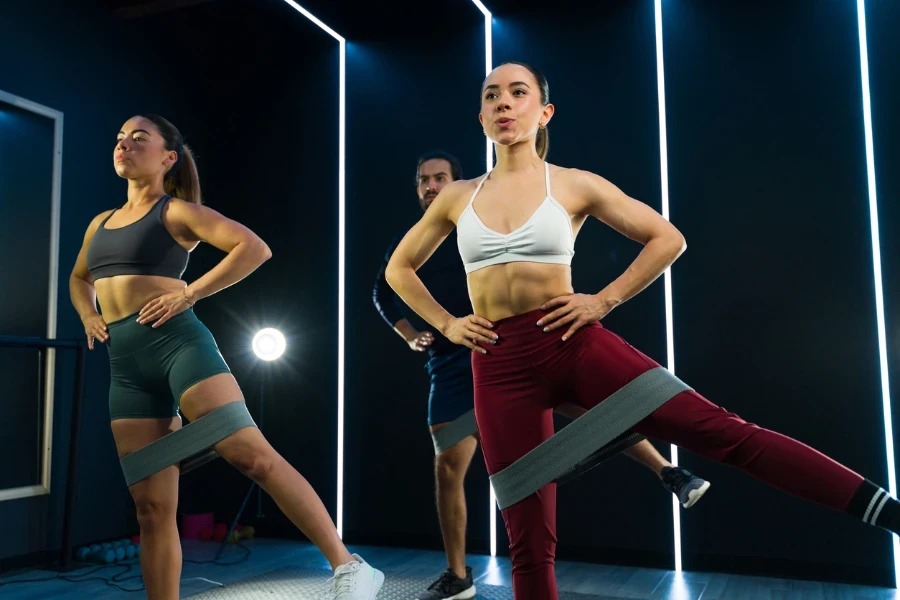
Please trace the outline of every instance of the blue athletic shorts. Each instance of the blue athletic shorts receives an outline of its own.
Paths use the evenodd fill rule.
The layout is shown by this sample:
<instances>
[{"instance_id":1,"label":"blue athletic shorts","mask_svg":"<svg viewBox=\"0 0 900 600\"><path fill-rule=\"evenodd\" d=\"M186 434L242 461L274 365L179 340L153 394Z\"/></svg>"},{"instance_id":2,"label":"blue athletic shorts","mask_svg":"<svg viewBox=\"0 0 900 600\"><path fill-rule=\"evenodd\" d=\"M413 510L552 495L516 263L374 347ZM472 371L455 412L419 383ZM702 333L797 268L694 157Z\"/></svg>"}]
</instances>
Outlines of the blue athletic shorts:
<instances>
[{"instance_id":1,"label":"blue athletic shorts","mask_svg":"<svg viewBox=\"0 0 900 600\"><path fill-rule=\"evenodd\" d=\"M426 363L425 368L430 377L430 389L428 409L428 422L429 426L453 421L474 408L474 392L471 362L471 350L462 346L459 350L447 355L435 356Z\"/></svg>"}]
</instances>

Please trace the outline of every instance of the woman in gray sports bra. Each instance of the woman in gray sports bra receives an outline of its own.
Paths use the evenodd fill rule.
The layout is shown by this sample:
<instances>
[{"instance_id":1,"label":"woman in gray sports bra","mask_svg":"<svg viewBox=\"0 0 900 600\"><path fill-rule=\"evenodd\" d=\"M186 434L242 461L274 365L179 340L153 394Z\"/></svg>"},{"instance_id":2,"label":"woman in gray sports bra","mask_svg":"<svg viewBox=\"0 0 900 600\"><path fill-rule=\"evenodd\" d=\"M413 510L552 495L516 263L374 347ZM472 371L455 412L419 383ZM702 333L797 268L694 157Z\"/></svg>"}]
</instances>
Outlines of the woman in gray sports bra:
<instances>
[{"instance_id":1,"label":"woman in gray sports bra","mask_svg":"<svg viewBox=\"0 0 900 600\"><path fill-rule=\"evenodd\" d=\"M194 303L244 279L272 255L266 244L249 229L201 205L199 180L192 154L177 129L161 116L147 115L130 118L123 126L114 149L114 164L117 174L128 181L128 200L121 208L98 215L89 226L70 278L70 297L83 322L91 350L96 340L108 346L111 375L109 401L112 430L120 457L134 457L149 445L181 429L181 412L193 423L228 405L244 414L240 426L221 433L212 449L269 493L290 519L326 556L335 572L330 584L330 598L345 600L373 600L384 576L356 555L349 554L321 500L306 480L271 447L247 414L240 389L218 349L213 336L192 311ZM131 480L125 472L137 510L142 542L141 566L149 600L178 599L182 559L176 519L179 469L178 463ZM191 252L202 240L228 253L219 264L189 285L181 279Z\"/></svg>"}]
</instances>

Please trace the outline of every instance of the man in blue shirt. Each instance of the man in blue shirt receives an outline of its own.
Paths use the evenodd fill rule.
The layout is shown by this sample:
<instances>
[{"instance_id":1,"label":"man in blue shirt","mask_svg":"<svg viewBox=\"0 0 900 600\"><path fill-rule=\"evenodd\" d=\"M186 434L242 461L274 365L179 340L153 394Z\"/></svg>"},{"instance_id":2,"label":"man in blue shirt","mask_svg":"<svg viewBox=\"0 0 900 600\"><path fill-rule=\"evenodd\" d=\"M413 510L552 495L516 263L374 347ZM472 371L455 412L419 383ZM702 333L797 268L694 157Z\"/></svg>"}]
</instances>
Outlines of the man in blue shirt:
<instances>
[{"instance_id":1,"label":"man in blue shirt","mask_svg":"<svg viewBox=\"0 0 900 600\"><path fill-rule=\"evenodd\" d=\"M386 323L403 338L412 351L429 353L426 368L431 381L428 408L428 423L434 440L438 512L449 568L426 590L417 596L418 600L453 600L474 598L475 590L471 570L465 563L466 504L463 481L478 444L474 413L474 394L470 349L455 344L430 330L430 326L400 301L385 279L385 270L392 254L404 235L393 238L376 279L373 292L373 302ZM458 252L455 228L417 273L436 301L452 315L472 314L464 267ZM623 451L656 472L666 488L675 494L686 508L696 503L709 487L709 483L695 476L686 469L675 467L665 460L646 439ZM460 163L454 156L444 152L431 152L418 159L416 175L417 192L421 208L426 211L444 186L462 177ZM584 410L573 406L566 416L576 417Z\"/></svg>"}]
</instances>

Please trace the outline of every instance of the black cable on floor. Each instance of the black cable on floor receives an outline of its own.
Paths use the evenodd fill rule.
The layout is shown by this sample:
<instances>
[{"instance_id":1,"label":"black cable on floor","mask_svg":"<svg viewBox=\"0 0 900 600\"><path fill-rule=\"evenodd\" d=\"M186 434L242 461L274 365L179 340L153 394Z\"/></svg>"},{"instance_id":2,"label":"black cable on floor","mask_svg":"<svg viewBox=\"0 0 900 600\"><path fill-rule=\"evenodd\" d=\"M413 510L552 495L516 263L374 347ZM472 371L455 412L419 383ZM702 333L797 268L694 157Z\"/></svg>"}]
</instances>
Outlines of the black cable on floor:
<instances>
[{"instance_id":1,"label":"black cable on floor","mask_svg":"<svg viewBox=\"0 0 900 600\"><path fill-rule=\"evenodd\" d=\"M8 581L0 581L0 587L8 585L24 583L39 583L61 579L68 582L77 583L89 581L103 581L107 586L114 587L126 592L140 592L146 588L142 583L139 588L132 589L123 587L118 584L137 579L141 579L143 575L139 574L121 578L131 572L134 565L139 564L139 559L133 559L127 562L108 565L100 565L86 572L71 576L58 573L54 576L37 579L19 579ZM210 560L200 561L188 559L183 559L184 563L199 564L215 564L221 566L230 566L246 561L252 553L251 549L238 542L234 543L245 551L241 558L227 562L220 560ZM88 577L102 570L115 567L125 567L125 570L108 577Z\"/></svg>"},{"instance_id":2,"label":"black cable on floor","mask_svg":"<svg viewBox=\"0 0 900 600\"><path fill-rule=\"evenodd\" d=\"M134 576L124 579L118 579L131 571L134 563L121 563L113 565L102 565L86 572L74 576L70 576L59 573L53 576L37 579L17 579L9 581L0 581L0 587L8 585L24 583L38 583L57 580L62 580L74 583L80 583L86 581L102 581L109 586L114 587L127 592L144 590L143 586L136 590L124 588L116 583L142 577L140 575ZM104 569L126 566L125 570L118 573L109 578L103 577L87 577Z\"/></svg>"}]
</instances>

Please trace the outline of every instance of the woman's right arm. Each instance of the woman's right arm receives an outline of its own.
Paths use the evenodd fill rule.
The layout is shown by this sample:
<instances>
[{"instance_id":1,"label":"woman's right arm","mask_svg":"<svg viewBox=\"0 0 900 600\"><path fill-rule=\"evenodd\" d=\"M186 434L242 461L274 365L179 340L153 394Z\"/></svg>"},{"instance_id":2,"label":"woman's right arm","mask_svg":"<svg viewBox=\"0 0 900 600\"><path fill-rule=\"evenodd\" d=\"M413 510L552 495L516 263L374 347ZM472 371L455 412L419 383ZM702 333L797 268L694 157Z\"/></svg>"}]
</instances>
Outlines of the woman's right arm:
<instances>
[{"instance_id":1,"label":"woman's right arm","mask_svg":"<svg viewBox=\"0 0 900 600\"><path fill-rule=\"evenodd\" d=\"M490 329L493 325L484 318L473 315L458 318L446 311L432 296L416 273L452 231L454 224L449 215L467 186L462 182L454 182L444 188L426 211L421 220L408 231L393 253L385 272L387 282L399 297L421 317L452 342L485 353L475 342L480 341L492 343L497 337Z\"/></svg>"},{"instance_id":2,"label":"woman's right arm","mask_svg":"<svg viewBox=\"0 0 900 600\"><path fill-rule=\"evenodd\" d=\"M97 310L96 293L93 283L93 279L87 267L86 255L87 249L94 235L103 219L113 211L107 211L94 218L86 231L82 245L69 279L70 299L84 326L89 348L93 349L94 338L104 343L109 339L106 324Z\"/></svg>"}]
</instances>

